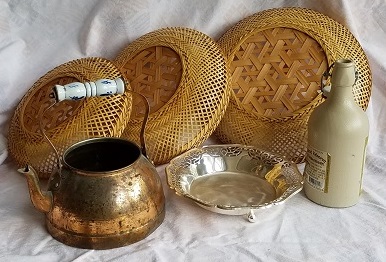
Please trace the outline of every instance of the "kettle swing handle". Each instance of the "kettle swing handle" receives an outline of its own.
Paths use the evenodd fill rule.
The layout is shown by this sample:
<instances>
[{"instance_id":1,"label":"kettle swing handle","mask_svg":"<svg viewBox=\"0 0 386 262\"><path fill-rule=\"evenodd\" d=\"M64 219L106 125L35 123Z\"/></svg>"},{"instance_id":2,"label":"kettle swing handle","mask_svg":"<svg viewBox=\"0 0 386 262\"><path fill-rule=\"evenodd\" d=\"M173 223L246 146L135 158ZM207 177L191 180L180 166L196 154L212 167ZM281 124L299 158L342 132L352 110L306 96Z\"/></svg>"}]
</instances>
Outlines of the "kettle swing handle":
<instances>
[{"instance_id":1,"label":"kettle swing handle","mask_svg":"<svg viewBox=\"0 0 386 262\"><path fill-rule=\"evenodd\" d=\"M39 117L39 129L44 138L49 144L54 151L57 161L57 166L59 173L61 170L61 158L59 153L52 142L48 137L44 131L42 120L45 113L58 103L64 100L71 100L75 101L89 97L94 97L98 96L101 97L116 94L123 94L125 91L138 96L143 100L145 107L145 111L140 133L140 139L141 153L148 159L145 140L145 130L149 115L150 107L148 100L145 96L137 92L130 90L125 90L125 84L122 78L117 78L113 80L107 79L100 79L94 82L83 82L85 83L75 82L64 85L56 85L53 89L54 92L50 94L50 97L55 98L55 102L46 108Z\"/></svg>"},{"instance_id":2,"label":"kettle swing handle","mask_svg":"<svg viewBox=\"0 0 386 262\"><path fill-rule=\"evenodd\" d=\"M53 187L52 189L59 188L61 181L60 177L62 172L61 158L59 153L44 131L43 126L43 115L57 103L63 100L78 100L85 97L98 96L105 96L115 94L123 94L125 89L125 85L121 77L114 80L102 79L95 82L89 82L81 83L77 82L62 86L58 85L54 87L54 92L50 94L50 98L55 98L55 101L45 109L43 111L39 116L39 129L44 138L49 144L55 152L57 160L57 171L52 173L49 179ZM53 205L53 196L51 190L45 191L45 192L41 190L37 173L33 168L27 164L24 168L19 169L18 171L26 176L31 200L34 206L39 210L45 213L51 212ZM145 115L140 135L141 135L141 140L142 152L146 157L146 149L144 137L144 132L149 112L149 105L146 98L142 95L128 89L127 91L140 96L144 100L147 107L145 107ZM56 179L55 174L59 173L59 179Z\"/></svg>"},{"instance_id":3,"label":"kettle swing handle","mask_svg":"<svg viewBox=\"0 0 386 262\"><path fill-rule=\"evenodd\" d=\"M150 106L148 101L146 97L143 95L137 92L131 90L127 90L124 92L128 92L134 95L136 95L140 97L144 103L145 106L145 110L143 120L141 127L140 134L140 139L141 151L143 156L150 160L147 155L147 151L146 147L145 136L146 125L148 121L150 109Z\"/></svg>"}]
</instances>

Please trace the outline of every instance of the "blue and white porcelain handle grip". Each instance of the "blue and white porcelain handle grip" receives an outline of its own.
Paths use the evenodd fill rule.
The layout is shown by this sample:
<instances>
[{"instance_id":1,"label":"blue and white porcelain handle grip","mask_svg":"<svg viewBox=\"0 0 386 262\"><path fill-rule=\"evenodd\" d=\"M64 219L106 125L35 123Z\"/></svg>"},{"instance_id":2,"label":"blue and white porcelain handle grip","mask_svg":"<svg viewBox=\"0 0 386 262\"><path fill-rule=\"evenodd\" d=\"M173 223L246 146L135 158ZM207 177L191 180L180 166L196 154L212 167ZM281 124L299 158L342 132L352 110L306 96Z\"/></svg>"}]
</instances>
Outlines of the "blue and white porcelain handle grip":
<instances>
[{"instance_id":1,"label":"blue and white porcelain handle grip","mask_svg":"<svg viewBox=\"0 0 386 262\"><path fill-rule=\"evenodd\" d=\"M94 82L85 82L83 83L79 82L75 82L64 85L55 85L54 89L56 101L59 102L65 100L78 100L83 99L88 97L103 96L107 96L115 94L123 94L125 90L125 84L121 78L117 78L113 80L107 79L100 79Z\"/></svg>"}]
</instances>

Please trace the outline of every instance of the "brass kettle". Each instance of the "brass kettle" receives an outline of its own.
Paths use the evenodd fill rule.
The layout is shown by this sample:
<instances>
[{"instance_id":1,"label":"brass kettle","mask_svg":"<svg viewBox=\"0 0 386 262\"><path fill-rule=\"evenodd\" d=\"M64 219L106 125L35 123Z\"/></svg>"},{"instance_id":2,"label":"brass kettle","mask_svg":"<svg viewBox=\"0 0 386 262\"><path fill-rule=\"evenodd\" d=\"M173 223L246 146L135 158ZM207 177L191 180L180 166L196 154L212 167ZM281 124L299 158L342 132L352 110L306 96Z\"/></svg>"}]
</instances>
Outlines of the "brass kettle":
<instances>
[{"instance_id":1,"label":"brass kettle","mask_svg":"<svg viewBox=\"0 0 386 262\"><path fill-rule=\"evenodd\" d=\"M147 105L143 124L140 136L142 149L136 144L125 139L109 137L87 139L73 145L65 151L56 172L52 174L48 183L48 189L44 193L40 188L38 176L32 167L28 166L18 171L26 175L31 199L34 206L46 214L46 225L49 232L54 238L70 246L92 249L106 249L124 246L142 240L157 228L163 221L165 214L165 199L160 178L154 166L148 159L146 155L144 136L145 126L148 114L148 104L145 97L139 95L145 100ZM56 92L57 101L66 96L57 95L58 86ZM121 79L112 80L119 84L124 84Z\"/></svg>"}]
</instances>

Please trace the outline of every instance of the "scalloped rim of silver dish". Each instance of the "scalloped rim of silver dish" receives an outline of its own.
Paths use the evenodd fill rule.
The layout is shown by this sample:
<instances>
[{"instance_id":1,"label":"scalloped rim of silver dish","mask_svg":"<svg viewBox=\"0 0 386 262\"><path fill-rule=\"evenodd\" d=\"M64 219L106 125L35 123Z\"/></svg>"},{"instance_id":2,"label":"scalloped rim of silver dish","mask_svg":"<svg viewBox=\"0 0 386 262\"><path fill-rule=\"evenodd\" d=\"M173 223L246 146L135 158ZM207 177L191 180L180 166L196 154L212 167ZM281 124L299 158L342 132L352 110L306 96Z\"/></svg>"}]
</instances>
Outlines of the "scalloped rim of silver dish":
<instances>
[{"instance_id":1,"label":"scalloped rim of silver dish","mask_svg":"<svg viewBox=\"0 0 386 262\"><path fill-rule=\"evenodd\" d=\"M209 145L192 149L172 159L165 169L168 185L177 194L193 201L200 206L213 212L230 215L242 215L247 214L250 221L255 222L254 212L260 210L266 209L283 203L291 197L301 191L303 187L303 177L295 164L278 155L263 150L256 147L237 144L226 144L222 145ZM269 200L258 203L244 203L241 205L232 205L217 203L205 200L195 196L190 193L190 187L195 179L207 176L213 176L221 174L230 173L246 175L259 178L265 180L265 175L272 169L275 164L281 164L282 168L279 177L275 180L275 184L280 183L282 188L272 186L276 191L276 196ZM218 168L213 172L198 174L201 170L196 167L201 163L206 161L204 158L208 159L212 158L216 158ZM231 165L229 173L227 169L232 162L236 162L236 167ZM257 170L258 164L263 166L261 170ZM240 166L241 158L244 164ZM238 170L240 168L245 170Z\"/></svg>"}]
</instances>

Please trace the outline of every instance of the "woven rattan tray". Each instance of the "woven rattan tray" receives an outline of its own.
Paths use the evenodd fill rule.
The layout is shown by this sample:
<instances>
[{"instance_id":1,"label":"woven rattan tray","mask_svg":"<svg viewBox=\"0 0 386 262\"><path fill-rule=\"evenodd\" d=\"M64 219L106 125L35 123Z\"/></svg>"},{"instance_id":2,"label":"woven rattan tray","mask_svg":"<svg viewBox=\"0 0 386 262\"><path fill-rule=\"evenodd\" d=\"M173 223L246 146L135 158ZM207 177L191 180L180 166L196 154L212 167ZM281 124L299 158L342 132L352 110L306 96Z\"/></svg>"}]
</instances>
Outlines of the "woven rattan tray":
<instances>
[{"instance_id":1,"label":"woven rattan tray","mask_svg":"<svg viewBox=\"0 0 386 262\"><path fill-rule=\"evenodd\" d=\"M22 166L28 163L37 170L40 178L48 178L57 163L56 155L39 130L39 120L44 110L54 103L54 99L50 95L55 84L63 85L72 82L94 81L103 78L109 78L114 79L122 75L110 61L100 58L85 58L64 63L50 71L39 79L22 98L10 122L8 145L10 154L16 161L18 165ZM93 137L120 136L129 120L131 109L131 96L123 95L117 95L104 98L92 98L76 101L63 101L56 104L43 115L42 124L46 134L53 143L61 155L66 148L74 143L87 138Z\"/></svg>"},{"instance_id":2,"label":"woven rattan tray","mask_svg":"<svg viewBox=\"0 0 386 262\"><path fill-rule=\"evenodd\" d=\"M163 28L145 35L136 40L125 48L119 55L114 62L129 82L134 90L146 96L150 103L150 114L145 134L149 156L156 164L163 164L183 152L204 142L215 130L225 112L229 99L230 93L225 60L217 44L208 36L195 30L186 28ZM133 116L122 136L137 142L142 119L143 105L140 101L133 100Z\"/></svg>"},{"instance_id":3,"label":"woven rattan tray","mask_svg":"<svg viewBox=\"0 0 386 262\"><path fill-rule=\"evenodd\" d=\"M280 8L263 11L246 18L238 23L225 33L219 40L219 44L227 57L231 75L231 96L228 108L217 130L216 134L222 142L247 144L257 146L284 156L297 163L304 161L307 143L307 124L309 116L313 109L324 100L319 92L321 76L330 64L340 58L349 58L355 62L359 75L357 83L353 89L355 100L365 111L369 101L371 90L371 74L367 58L359 43L347 28L330 18L320 13L308 9L298 8Z\"/></svg>"}]
</instances>

